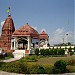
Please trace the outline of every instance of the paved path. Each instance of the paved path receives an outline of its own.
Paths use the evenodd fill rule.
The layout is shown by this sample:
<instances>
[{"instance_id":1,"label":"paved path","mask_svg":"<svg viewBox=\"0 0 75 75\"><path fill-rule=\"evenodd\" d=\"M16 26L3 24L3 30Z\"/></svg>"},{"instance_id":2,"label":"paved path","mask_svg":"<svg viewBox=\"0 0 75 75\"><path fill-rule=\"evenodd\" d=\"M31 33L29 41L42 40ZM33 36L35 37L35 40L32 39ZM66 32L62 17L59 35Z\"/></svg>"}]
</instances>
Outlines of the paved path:
<instances>
[{"instance_id":1,"label":"paved path","mask_svg":"<svg viewBox=\"0 0 75 75\"><path fill-rule=\"evenodd\" d=\"M3 60L3 62L10 62L15 61L21 59L19 58L11 58L7 60Z\"/></svg>"},{"instance_id":2,"label":"paved path","mask_svg":"<svg viewBox=\"0 0 75 75\"><path fill-rule=\"evenodd\" d=\"M22 74L12 73L1 71L0 70L0 75L24 75L26 74Z\"/></svg>"},{"instance_id":3,"label":"paved path","mask_svg":"<svg viewBox=\"0 0 75 75\"><path fill-rule=\"evenodd\" d=\"M12 73L1 71L0 70L0 75L75 75L75 73L71 73L59 74L22 74Z\"/></svg>"}]
</instances>

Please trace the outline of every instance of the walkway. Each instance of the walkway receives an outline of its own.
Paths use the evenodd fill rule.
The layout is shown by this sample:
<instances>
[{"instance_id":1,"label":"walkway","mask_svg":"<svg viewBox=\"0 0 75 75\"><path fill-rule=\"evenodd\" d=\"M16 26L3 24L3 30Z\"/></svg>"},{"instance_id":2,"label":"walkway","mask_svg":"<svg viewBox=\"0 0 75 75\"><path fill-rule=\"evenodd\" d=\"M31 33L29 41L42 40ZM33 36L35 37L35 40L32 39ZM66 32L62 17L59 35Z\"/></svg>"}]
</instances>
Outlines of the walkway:
<instances>
[{"instance_id":1,"label":"walkway","mask_svg":"<svg viewBox=\"0 0 75 75\"><path fill-rule=\"evenodd\" d=\"M15 61L21 59L19 58L11 58L7 60L3 60L3 62L7 62L5 63Z\"/></svg>"},{"instance_id":2,"label":"walkway","mask_svg":"<svg viewBox=\"0 0 75 75\"><path fill-rule=\"evenodd\" d=\"M39 75L37 74L22 74L12 73L1 71L0 70L0 75ZM38 74L41 75L75 75L75 73L66 73L64 74Z\"/></svg>"}]
</instances>

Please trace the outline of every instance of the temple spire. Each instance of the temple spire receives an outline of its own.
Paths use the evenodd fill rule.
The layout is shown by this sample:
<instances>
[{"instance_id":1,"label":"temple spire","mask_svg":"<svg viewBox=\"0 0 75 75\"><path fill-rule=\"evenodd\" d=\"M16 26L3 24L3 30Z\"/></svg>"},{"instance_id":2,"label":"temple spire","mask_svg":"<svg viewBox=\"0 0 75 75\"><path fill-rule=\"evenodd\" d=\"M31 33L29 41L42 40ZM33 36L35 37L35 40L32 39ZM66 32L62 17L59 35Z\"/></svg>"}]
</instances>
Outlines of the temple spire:
<instances>
[{"instance_id":1,"label":"temple spire","mask_svg":"<svg viewBox=\"0 0 75 75\"><path fill-rule=\"evenodd\" d=\"M8 13L8 17L10 14L10 7L9 6L7 11Z\"/></svg>"}]
</instances>

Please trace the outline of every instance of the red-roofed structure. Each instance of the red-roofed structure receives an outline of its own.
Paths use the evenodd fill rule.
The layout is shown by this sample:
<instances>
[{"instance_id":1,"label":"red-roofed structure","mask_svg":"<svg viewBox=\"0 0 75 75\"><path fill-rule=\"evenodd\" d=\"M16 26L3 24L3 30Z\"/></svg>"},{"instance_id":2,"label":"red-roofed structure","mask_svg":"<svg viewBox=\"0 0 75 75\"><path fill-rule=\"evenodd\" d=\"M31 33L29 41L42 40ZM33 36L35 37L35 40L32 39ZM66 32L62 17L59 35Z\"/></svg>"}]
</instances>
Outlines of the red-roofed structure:
<instances>
[{"instance_id":1,"label":"red-roofed structure","mask_svg":"<svg viewBox=\"0 0 75 75\"><path fill-rule=\"evenodd\" d=\"M26 24L17 30L12 34L12 37L18 37L16 36L21 37L25 37L30 36L34 38L39 38L39 33L33 28L29 25L28 24L27 22Z\"/></svg>"},{"instance_id":2,"label":"red-roofed structure","mask_svg":"<svg viewBox=\"0 0 75 75\"><path fill-rule=\"evenodd\" d=\"M49 38L47 33L44 31L40 34L33 28L27 23L23 26L16 30L15 29L14 23L12 18L11 15L7 15L9 16L7 17L2 28L2 31L0 41L0 48L2 48L5 52L9 52L14 50L13 54L14 53L17 53L15 52L20 53L22 53L19 55L23 55L22 56L26 54L27 53L28 54L32 54L32 49L37 47L40 48L42 42L44 42L44 44L42 44L42 48L43 46L47 47L48 42L48 38Z\"/></svg>"},{"instance_id":3,"label":"red-roofed structure","mask_svg":"<svg viewBox=\"0 0 75 75\"><path fill-rule=\"evenodd\" d=\"M48 34L44 31L43 30L40 34L40 39L48 39Z\"/></svg>"},{"instance_id":4,"label":"red-roofed structure","mask_svg":"<svg viewBox=\"0 0 75 75\"><path fill-rule=\"evenodd\" d=\"M15 30L13 19L12 20L11 15L7 15L9 16L7 17L2 28L1 41L1 48L6 51L9 50L10 50L11 46L11 38L12 34Z\"/></svg>"}]
</instances>

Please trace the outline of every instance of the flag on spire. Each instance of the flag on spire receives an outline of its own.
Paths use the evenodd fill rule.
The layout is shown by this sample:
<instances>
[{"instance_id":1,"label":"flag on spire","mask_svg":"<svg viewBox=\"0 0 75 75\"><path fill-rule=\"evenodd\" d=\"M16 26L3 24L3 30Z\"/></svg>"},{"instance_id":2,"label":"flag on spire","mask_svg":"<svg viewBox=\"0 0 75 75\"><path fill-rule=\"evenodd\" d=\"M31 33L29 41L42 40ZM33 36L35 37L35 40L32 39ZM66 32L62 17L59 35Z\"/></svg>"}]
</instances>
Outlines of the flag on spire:
<instances>
[{"instance_id":1,"label":"flag on spire","mask_svg":"<svg viewBox=\"0 0 75 75\"><path fill-rule=\"evenodd\" d=\"M7 11L8 13L9 16L10 14L10 6Z\"/></svg>"}]
</instances>

